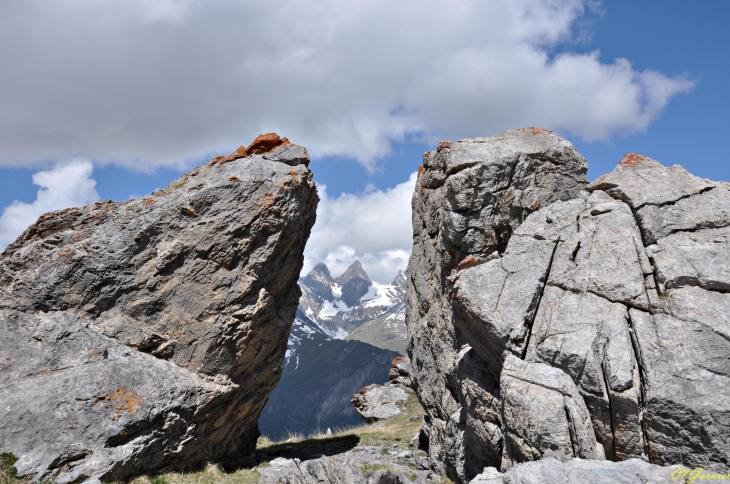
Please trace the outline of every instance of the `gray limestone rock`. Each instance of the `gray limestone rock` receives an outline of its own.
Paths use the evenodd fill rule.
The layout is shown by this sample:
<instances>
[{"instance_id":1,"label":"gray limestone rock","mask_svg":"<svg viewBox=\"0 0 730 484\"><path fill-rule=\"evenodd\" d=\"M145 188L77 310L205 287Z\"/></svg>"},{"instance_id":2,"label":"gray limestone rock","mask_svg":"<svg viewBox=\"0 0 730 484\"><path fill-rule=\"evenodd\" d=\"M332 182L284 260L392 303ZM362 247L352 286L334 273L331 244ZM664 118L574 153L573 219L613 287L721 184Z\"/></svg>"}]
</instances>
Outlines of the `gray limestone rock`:
<instances>
[{"instance_id":1,"label":"gray limestone rock","mask_svg":"<svg viewBox=\"0 0 730 484\"><path fill-rule=\"evenodd\" d=\"M404 389L397 385L388 384L382 385L372 384L362 389L352 400L356 407L357 412L370 424L379 420L383 420L402 413L401 405L402 407L409 396Z\"/></svg>"},{"instance_id":2,"label":"gray limestone rock","mask_svg":"<svg viewBox=\"0 0 730 484\"><path fill-rule=\"evenodd\" d=\"M597 443L589 414L584 401L572 379L560 369L543 364L527 362L509 354L504 363L500 383L503 412L503 456L501 466L503 471L516 463L553 457L564 462L575 457L587 459L605 459L603 447Z\"/></svg>"},{"instance_id":3,"label":"gray limestone rock","mask_svg":"<svg viewBox=\"0 0 730 484\"><path fill-rule=\"evenodd\" d=\"M330 457L323 457L302 462L298 459L290 459L278 458L271 461L269 466L261 468L260 472L262 476L258 482L276 484L365 484L365 479L360 471L353 463Z\"/></svg>"},{"instance_id":4,"label":"gray limestone rock","mask_svg":"<svg viewBox=\"0 0 730 484\"><path fill-rule=\"evenodd\" d=\"M730 226L716 229L709 229L687 232L676 232L661 239L654 245L647 247L646 253L655 263L657 281L664 287L665 291L675 288L686 286L697 286L711 291L730 292L730 261L727 257L727 248L730 243ZM727 206L730 210L730 198Z\"/></svg>"},{"instance_id":5,"label":"gray limestone rock","mask_svg":"<svg viewBox=\"0 0 730 484\"><path fill-rule=\"evenodd\" d=\"M106 202L45 214L3 252L0 262L0 451L17 454L19 474L38 480L76 482L88 478L120 480L136 474L190 469L210 461L233 465L248 457L258 436L257 417L277 382L299 296L297 279L303 263L303 250L313 224L318 198L306 158L281 164L260 156L282 144L300 152L275 135L266 135L269 147L242 148L227 157L218 157L153 195L121 203Z\"/></svg>"},{"instance_id":6,"label":"gray limestone rock","mask_svg":"<svg viewBox=\"0 0 730 484\"><path fill-rule=\"evenodd\" d=\"M410 484L410 480L400 473L411 468L395 464L388 465L379 463L390 468L379 470L364 476L358 466L380 460L367 451L379 451L379 447L362 451L357 453L348 452L329 457L323 456L317 459L302 461L295 459L277 458L269 462L268 466L258 467L261 477L258 482L262 484ZM421 482L425 482L425 476Z\"/></svg>"},{"instance_id":7,"label":"gray limestone rock","mask_svg":"<svg viewBox=\"0 0 730 484\"><path fill-rule=\"evenodd\" d=\"M564 148L568 142L541 131L517 130L490 138L440 144L436 151L426 154L413 199L414 246L409 266L407 313L413 386L428 414L429 454L432 470L447 473L456 482L467 482L485 467L522 469L519 463L552 455L560 460L605 455L607 460L672 465L677 464L721 470L730 464L730 445L724 429L730 428L730 359L730 280L728 232L730 225L730 186L695 177L679 166L667 167L637 154L627 155L613 172L588 185L582 177L580 155ZM554 383L540 385L516 374L515 365L540 365L525 373L538 380L536 368L551 367L574 384L571 400L588 413L581 434L598 448L592 456L575 451L574 418L565 412L567 398ZM568 482L583 467L569 462L559 467L556 479ZM538 164L527 180L516 159ZM524 202L527 192L540 201L532 211ZM573 162L555 155L560 148Z\"/></svg>"},{"instance_id":8,"label":"gray limestone rock","mask_svg":"<svg viewBox=\"0 0 730 484\"><path fill-rule=\"evenodd\" d=\"M620 462L574 459L566 462L562 462L554 458L547 458L543 460L524 463L511 468L502 475L493 468L485 468L483 472L472 480L470 484L532 484L555 483L586 484L633 484L638 482L646 484L661 484L673 482L682 482L682 476L685 470L679 466L665 467L650 464L640 459L632 459Z\"/></svg>"},{"instance_id":9,"label":"gray limestone rock","mask_svg":"<svg viewBox=\"0 0 730 484\"><path fill-rule=\"evenodd\" d=\"M503 133L492 137L441 143L436 151L425 154L413 199L414 246L409 264L406 320L410 339L408 351L412 361L411 379L422 404L429 414L429 453L432 469L465 483L487 465L498 466L501 458L501 429L498 384L501 362L499 356L524 350L532 312L536 307L547 269L541 274L541 265L548 265L554 243L540 249L538 267L530 267L529 251L544 244L525 240L523 249L513 248L504 264L489 261L505 253L512 235L530 214L557 201L575 199L587 184L585 159L568 142L545 130L528 128ZM496 274L509 287L522 292L514 297L536 305L532 309L501 295L501 285L494 283L484 295L478 289L469 295L469 284L454 285L461 277L478 279L488 277L488 273ZM481 327L477 320L498 305L505 310L490 315L490 327ZM515 279L511 273L519 266L529 266L532 271ZM555 231L570 221L556 219ZM470 298L469 308L461 307L458 301ZM466 352L460 351L468 344L474 350Z\"/></svg>"},{"instance_id":10,"label":"gray limestone rock","mask_svg":"<svg viewBox=\"0 0 730 484\"><path fill-rule=\"evenodd\" d=\"M613 171L598 178L587 187L587 191L600 190L605 191L617 199L627 202L631 207L637 210L647 205L652 206L660 206L670 204L715 187L717 183L694 176L678 165L670 167L665 167L655 160L635 153L626 154Z\"/></svg>"}]
</instances>

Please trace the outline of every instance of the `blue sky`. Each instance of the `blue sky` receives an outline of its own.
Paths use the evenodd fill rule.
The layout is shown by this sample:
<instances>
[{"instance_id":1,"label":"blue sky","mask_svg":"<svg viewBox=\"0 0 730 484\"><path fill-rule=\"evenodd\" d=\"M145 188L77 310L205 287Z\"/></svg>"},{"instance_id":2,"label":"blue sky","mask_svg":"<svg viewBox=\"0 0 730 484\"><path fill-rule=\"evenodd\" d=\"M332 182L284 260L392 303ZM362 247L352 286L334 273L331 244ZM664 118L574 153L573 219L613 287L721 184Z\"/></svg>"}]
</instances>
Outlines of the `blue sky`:
<instances>
[{"instance_id":1,"label":"blue sky","mask_svg":"<svg viewBox=\"0 0 730 484\"><path fill-rule=\"evenodd\" d=\"M419 165L422 153L442 139L494 134L505 129L534 124L550 128L573 142L589 163L589 179L611 170L625 153L635 151L668 164L680 164L701 177L730 180L730 113L729 75L730 3L723 0L686 1L604 2L525 0L527 14L513 18L514 45L504 44L518 55L526 49L548 56L541 68L548 86L544 94L526 93L540 84L526 84L524 106L519 92L504 91L505 104L500 104L500 86L482 111L471 109L493 93L470 87L491 77L496 64L467 72L473 62L458 60L470 55L488 56L501 51L500 37L482 34L482 30L498 29L501 15L514 15L500 7L485 7L483 24L455 26L465 37L446 49L436 43L422 48L452 71L445 78L415 54L430 32L416 24L403 26L402 35L415 38L412 46L406 40L392 59L387 58L389 34L400 44L400 26L380 26L382 10L389 4L376 2L339 13L339 18L355 18L366 27L371 23L384 31L380 37L348 37L338 33L339 19L326 24L341 47L309 35L307 25L291 24L292 39L266 31L249 33L246 55L265 55L272 60L266 69L249 68L249 57L239 66L250 84L230 85L207 75L185 84L196 64L219 73L234 55L211 43L211 52L221 52L220 65L207 54L195 57L195 42L225 16L212 7L205 11L188 0L165 0L156 8L140 6L117 12L102 11L101 3L89 0L87 9L75 12L84 2L59 2L67 6L52 15L64 28L44 38L22 33L18 49L0 41L0 62L27 75L0 82L0 100L14 116L0 121L7 134L0 141L8 150L0 156L0 210L16 201L32 204L39 190L31 176L79 154L92 164L99 199L123 200L164 186L194 165L250 141L258 132L275 130L308 147L315 157L310 166L334 214L337 203L376 203L405 203L409 178ZM648 85L638 101L657 91L674 89L650 116L643 111L618 111L613 118L588 113L601 107L591 98L573 103L559 87L549 90L562 55L577 56L600 52L591 66L608 66L600 75L613 79L608 71L618 57L629 60L631 73L656 72L664 81ZM337 271L356 258L371 257L367 269L383 280L403 266L407 257L407 206L399 219L377 233L381 239L393 234L393 243L347 241L344 235L309 251L308 266L323 258ZM109 36L95 31L84 32L90 41L66 33L85 17L107 19L112 15L131 20L111 24ZM266 83L287 94L278 106L273 96L257 111L250 98L236 98L238 90L257 92ZM180 71L172 78L156 70L154 54L147 54L147 45L157 46L162 54L183 50L180 61L170 60L167 71ZM6 26L33 15L32 0L26 12L19 7L0 15L0 23ZM341 70L354 73L318 90L326 79L307 73L311 65L332 77ZM438 18L439 2L425 2L435 15L419 19L424 26ZM539 38L524 34L521 23L540 32ZM36 79L51 73L59 80L51 84ZM115 76L95 77L97 69L109 69ZM204 136L196 136L212 123L221 123ZM110 110L120 114L111 121L103 116ZM155 111L142 111L146 104L155 104ZM200 116L200 123L178 121ZM286 76L294 77L296 84L283 83ZM175 97L164 97L168 84ZM277 116L261 115L267 107ZM406 84L402 79L419 70ZM446 107L433 100L444 97ZM292 48L297 41L308 48ZM189 100L190 110L179 108ZM335 221L321 216L322 224ZM68 68L60 61L68 55Z\"/></svg>"}]
</instances>

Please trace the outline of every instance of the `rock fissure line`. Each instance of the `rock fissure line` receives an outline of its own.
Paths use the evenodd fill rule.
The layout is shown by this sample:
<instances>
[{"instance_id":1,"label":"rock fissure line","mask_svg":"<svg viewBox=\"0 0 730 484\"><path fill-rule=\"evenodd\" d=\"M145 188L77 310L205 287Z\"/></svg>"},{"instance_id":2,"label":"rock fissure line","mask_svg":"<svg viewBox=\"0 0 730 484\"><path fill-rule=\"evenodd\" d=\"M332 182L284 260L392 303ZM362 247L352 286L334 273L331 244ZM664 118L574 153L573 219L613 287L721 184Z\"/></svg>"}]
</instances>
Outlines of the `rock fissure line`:
<instances>
[{"instance_id":1,"label":"rock fissure line","mask_svg":"<svg viewBox=\"0 0 730 484\"><path fill-rule=\"evenodd\" d=\"M666 235L656 240L658 241L664 239L669 236L679 233L695 233L700 232L706 230L718 229L727 227L729 224L720 223L716 223L712 222L707 224L691 228L681 228L671 229ZM648 245L655 245L656 241L654 244L649 244L644 246L648 247Z\"/></svg>"},{"instance_id":2,"label":"rock fissure line","mask_svg":"<svg viewBox=\"0 0 730 484\"><path fill-rule=\"evenodd\" d=\"M603 375L603 380L609 409L611 430L611 436L612 440L611 445L613 453L611 460L616 461L616 438L615 431L614 414L612 408L612 400L609 385L609 379L606 373L605 348L604 346L603 353L603 358L601 362L601 368ZM606 455L607 459L610 457Z\"/></svg>"},{"instance_id":3,"label":"rock fissure line","mask_svg":"<svg viewBox=\"0 0 730 484\"><path fill-rule=\"evenodd\" d=\"M716 188L716 186L710 186L693 193L681 196L681 197L674 200L669 201L660 203L655 203L647 202L636 207L637 210L647 206L660 207L672 206L682 200L708 192Z\"/></svg>"},{"instance_id":4,"label":"rock fissure line","mask_svg":"<svg viewBox=\"0 0 730 484\"><path fill-rule=\"evenodd\" d=\"M642 433L644 446L644 452L647 459L651 462L650 442L645 420L644 416L646 405L647 383L644 366L644 360L630 313L627 316L626 322L629 327L629 333L639 376L639 382L640 386L638 394L639 411L638 415L640 428ZM649 312L647 316L653 320L653 315Z\"/></svg>"},{"instance_id":5,"label":"rock fissure line","mask_svg":"<svg viewBox=\"0 0 730 484\"><path fill-rule=\"evenodd\" d=\"M470 168L479 164L478 160L473 162L466 162L462 164L452 168L450 170L446 171L445 172L446 178L447 178L464 170Z\"/></svg>"},{"instance_id":6,"label":"rock fissure line","mask_svg":"<svg viewBox=\"0 0 730 484\"><path fill-rule=\"evenodd\" d=\"M566 417L568 425L571 449L572 449L572 455L576 457L580 457L577 452L575 445L576 435L576 431L574 423L571 418L570 413L565 401L565 396L563 397L564 401L563 404Z\"/></svg>"},{"instance_id":7,"label":"rock fissure line","mask_svg":"<svg viewBox=\"0 0 730 484\"><path fill-rule=\"evenodd\" d=\"M528 350L533 326L540 308L546 285L547 286L552 266L555 253L561 240L557 240L554 245L545 274L543 284L541 285L540 292L532 317L530 319L527 329L527 334L525 340L525 345L521 355L521 359L524 360Z\"/></svg>"}]
</instances>

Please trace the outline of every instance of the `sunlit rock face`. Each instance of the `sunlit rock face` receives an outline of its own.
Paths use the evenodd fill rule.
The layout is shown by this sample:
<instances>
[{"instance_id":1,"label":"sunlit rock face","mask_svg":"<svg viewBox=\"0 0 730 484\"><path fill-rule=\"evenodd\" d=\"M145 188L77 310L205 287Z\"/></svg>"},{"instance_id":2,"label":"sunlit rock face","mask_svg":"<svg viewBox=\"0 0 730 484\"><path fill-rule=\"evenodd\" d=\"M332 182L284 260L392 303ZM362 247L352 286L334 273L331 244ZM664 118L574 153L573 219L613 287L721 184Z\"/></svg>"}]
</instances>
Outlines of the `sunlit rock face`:
<instances>
[{"instance_id":1,"label":"sunlit rock face","mask_svg":"<svg viewBox=\"0 0 730 484\"><path fill-rule=\"evenodd\" d=\"M303 264L303 250L314 222L318 199L306 150L270 132L226 157L217 157L153 195L121 203L107 202L45 214L5 251L0 262L0 450L17 454L19 474L41 480L76 482L90 477L119 481L136 474L193 468L207 462L235 463L251 454L258 436L257 418L278 379L300 293L296 282Z\"/></svg>"},{"instance_id":2,"label":"sunlit rock face","mask_svg":"<svg viewBox=\"0 0 730 484\"><path fill-rule=\"evenodd\" d=\"M621 461L635 457L656 464L723 468L730 462L730 443L723 432L730 424L730 320L730 247L728 241L730 186L695 177L679 166L667 167L637 154L626 155L614 171L589 184L585 176L587 164L570 143L545 130L530 127L489 137L442 143L424 158L413 199L414 248L409 265L406 315L414 387L428 413L431 467L465 483L489 466L505 470L516 464L552 456L562 462L576 458Z\"/></svg>"}]
</instances>

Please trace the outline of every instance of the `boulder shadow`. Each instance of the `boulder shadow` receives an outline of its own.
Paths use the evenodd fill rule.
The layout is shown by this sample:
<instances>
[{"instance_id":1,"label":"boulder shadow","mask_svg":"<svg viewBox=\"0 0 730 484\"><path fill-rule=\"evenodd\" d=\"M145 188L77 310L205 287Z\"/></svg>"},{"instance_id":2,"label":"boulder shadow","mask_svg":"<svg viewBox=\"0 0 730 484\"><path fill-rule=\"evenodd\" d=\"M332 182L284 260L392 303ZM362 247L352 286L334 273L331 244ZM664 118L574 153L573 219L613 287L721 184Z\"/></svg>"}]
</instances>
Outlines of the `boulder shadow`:
<instances>
[{"instance_id":1,"label":"boulder shadow","mask_svg":"<svg viewBox=\"0 0 730 484\"><path fill-rule=\"evenodd\" d=\"M258 449L254 452L254 461L255 465L272 460L276 458L297 459L301 461L316 459L324 456L328 457L349 451L356 447L360 443L360 438L356 435L346 435L323 438L308 439L298 442L284 442Z\"/></svg>"}]
</instances>

